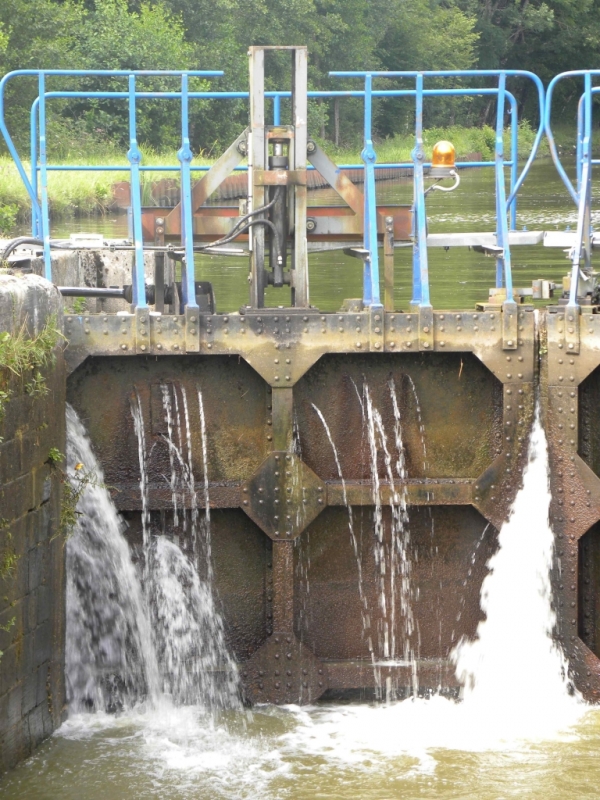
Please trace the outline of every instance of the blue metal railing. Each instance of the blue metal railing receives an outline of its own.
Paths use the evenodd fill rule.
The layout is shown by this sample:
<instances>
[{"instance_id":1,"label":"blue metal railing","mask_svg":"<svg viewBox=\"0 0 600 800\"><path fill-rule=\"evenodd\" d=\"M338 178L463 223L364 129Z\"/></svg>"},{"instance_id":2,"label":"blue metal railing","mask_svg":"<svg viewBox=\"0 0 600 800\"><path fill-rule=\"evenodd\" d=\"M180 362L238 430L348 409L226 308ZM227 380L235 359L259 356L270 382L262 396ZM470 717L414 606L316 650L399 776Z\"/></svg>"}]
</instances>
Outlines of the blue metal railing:
<instances>
[{"instance_id":1,"label":"blue metal railing","mask_svg":"<svg viewBox=\"0 0 600 800\"><path fill-rule=\"evenodd\" d=\"M189 77L219 77L220 71L152 71L20 70L7 74L0 82L0 128L30 198L33 236L43 240L46 278L51 276L48 173L55 171L130 171L134 250L133 279L133 306L145 307L141 195L141 175L144 171L180 172L181 184L182 240L184 277L182 276L184 305L195 306L194 269L186 269L186 264L193 264L193 244L192 173L210 170L207 165L193 165L188 132L189 101L193 100L222 99L248 99L249 92L189 91ZM525 71L472 71L462 72L330 73L337 77L362 77L365 81L365 90L310 91L309 98L363 98L365 111L363 164L342 164L338 169L363 169L365 174L365 222L364 243L371 256L364 269L364 300L367 305L380 305L375 192L375 169L408 168L414 170L415 195L414 216L413 303L430 306L424 194L424 168L431 166L423 159L423 98L443 97L497 96L498 102L495 161L458 161L456 167L494 167L496 172L497 226L498 244L504 247L504 258L498 260L496 284L506 283L507 297L512 298L507 212L511 229L516 229L517 193L536 154L543 130L541 123L525 168L518 175L518 120L516 99L505 87L506 76L523 76L534 81L538 90L541 119L543 115L544 91L538 77ZM46 151L46 107L48 100L59 99L106 99L126 101L129 115L129 147L126 165L73 165L49 164ZM178 152L179 165L143 166L137 140L136 114L138 101L144 99L178 100L181 104L181 146ZM378 164L371 136L373 98L414 98L416 106L416 146L411 162ZM4 115L4 89L11 79L25 76L38 78L39 94L32 104L30 115L30 176L26 171L7 128ZM127 91L47 91L46 78L56 75L74 77L98 76L127 78ZM498 88L425 89L425 78L498 77ZM139 91L135 78L154 76L179 78L182 87L176 91ZM414 78L415 89L373 89L373 78ZM265 97L272 100L274 124L281 124L281 102L292 96L290 91L265 92ZM504 115L507 101L511 118L510 156L506 160L503 149ZM504 169L510 167L508 199L504 183ZM248 169L240 164L236 170Z\"/></svg>"},{"instance_id":2,"label":"blue metal railing","mask_svg":"<svg viewBox=\"0 0 600 800\"><path fill-rule=\"evenodd\" d=\"M600 164L600 159L592 159L592 111L593 95L600 93L600 87L593 87L593 78L600 75L600 70L578 70L562 73L554 77L548 86L545 111L545 129L553 160L559 174L578 210L575 244L572 253L572 266L567 313L579 314L579 305L577 301L579 280L583 261L585 270L589 271L591 267L592 234L591 225L591 185L593 165ZM577 114L576 155L576 189L572 184L561 161L551 127L552 111L552 99L557 85L563 80L583 78L584 90L579 100Z\"/></svg>"},{"instance_id":3,"label":"blue metal railing","mask_svg":"<svg viewBox=\"0 0 600 800\"><path fill-rule=\"evenodd\" d=\"M178 153L182 185L190 185L189 166L192 157L189 145L188 125L189 77L218 77L223 75L223 71L179 71L145 70L135 71L113 70L19 70L6 74L0 82L0 130L29 195L32 208L32 231L34 236L41 236L44 250L45 277L51 280L50 228L48 190L48 170L46 143L46 79L51 76L74 77L121 77L127 79L127 92L116 93L123 99L127 99L129 127L129 149L127 153L130 174L133 233L135 253L132 275L132 287L133 305L142 308L146 307L144 271L140 175L141 155L137 142L136 103L139 94L136 90L136 78L141 77L175 77L181 81L181 91L175 95L181 99L181 148ZM32 107L30 128L32 137L32 180L28 177L6 125L5 116L5 90L9 81L22 76L38 77L38 96L36 103L37 125ZM196 307L193 250L193 230L191 226L191 194L182 192L182 244L185 254L182 264L182 292L185 305ZM113 92L93 92L94 96L113 97ZM39 140L39 152L33 153L33 142ZM39 178L39 198L37 176L39 171Z\"/></svg>"},{"instance_id":4,"label":"blue metal railing","mask_svg":"<svg viewBox=\"0 0 600 800\"><path fill-rule=\"evenodd\" d=\"M516 227L516 196L535 158L544 130L544 88L538 76L530 72L519 70L466 70L468 71L330 72L331 77L360 78L364 80L365 123L363 159L365 166L365 247L371 254L365 273L364 295L375 305L380 305L377 241L377 219L374 172L376 159L371 136L371 113L372 99L376 94L372 87L373 78L413 79L416 89L389 91L388 96L415 96L415 132L416 144L413 152L414 188L413 304L430 309L429 273L426 241L427 231L425 203L423 129L423 99L429 96L497 95L497 109L495 151L496 222L496 239L502 255L497 258L496 283L497 287L506 286L506 302L514 303L507 215L511 215L511 227ZM523 169L517 178L517 133L516 102L506 88L507 77L520 77L533 81L538 93L539 113L540 121L531 152ZM461 78L466 77L493 77L498 79L497 89L445 89L429 90L424 88L425 78ZM505 162L503 141L505 108L507 98L510 104L513 120L511 128L511 162ZM507 200L504 169L509 163L511 167L510 192Z\"/></svg>"}]
</instances>

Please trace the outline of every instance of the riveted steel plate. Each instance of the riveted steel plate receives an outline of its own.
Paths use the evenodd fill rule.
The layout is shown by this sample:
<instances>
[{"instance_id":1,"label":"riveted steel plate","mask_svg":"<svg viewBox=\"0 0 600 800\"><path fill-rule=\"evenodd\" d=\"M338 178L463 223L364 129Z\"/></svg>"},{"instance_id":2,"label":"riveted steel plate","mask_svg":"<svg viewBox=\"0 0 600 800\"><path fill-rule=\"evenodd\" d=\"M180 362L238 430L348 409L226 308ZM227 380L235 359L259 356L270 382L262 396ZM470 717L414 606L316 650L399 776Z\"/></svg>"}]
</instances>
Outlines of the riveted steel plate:
<instances>
[{"instance_id":1,"label":"riveted steel plate","mask_svg":"<svg viewBox=\"0 0 600 800\"><path fill-rule=\"evenodd\" d=\"M242 487L242 508L271 539L276 540L295 539L313 519L322 511L327 502L325 484L294 454L279 451L270 454L250 480L246 481Z\"/></svg>"},{"instance_id":2,"label":"riveted steel plate","mask_svg":"<svg viewBox=\"0 0 600 800\"><path fill-rule=\"evenodd\" d=\"M311 648L317 657L326 661L371 659L369 639L372 645L375 661L385 662L386 645L383 632L387 629L388 656L399 661L405 657L407 605L411 607L415 624L408 640L416 658L447 660L452 649L462 636L472 638L483 615L479 605L481 584L488 571L486 564L497 547L497 529L471 506L435 506L409 508L407 555L409 559L411 592L402 602L399 573L394 575L387 557L382 604L381 570L372 546L374 507L353 507L353 525L357 542L356 552L350 532L348 513L345 508L330 508L313 522L294 546L295 616L296 635ZM383 506L383 541L385 550L393 545L392 515L389 506ZM359 585L357 560L360 564L361 585Z\"/></svg>"},{"instance_id":3,"label":"riveted steel plate","mask_svg":"<svg viewBox=\"0 0 600 800\"><path fill-rule=\"evenodd\" d=\"M374 410L381 415L382 425L388 436L390 452L394 452L395 404L398 410L408 478L413 479L474 480L491 464L502 446L503 427L502 423L503 405L502 385L471 353L391 353L369 355L326 355L303 377L294 390L299 443L304 461L322 478L328 481L340 480L333 450L315 407L321 412L337 449L342 473L346 481L370 481L372 477L371 459L367 442L367 393ZM387 479L385 459L381 451L378 462L378 475L381 482Z\"/></svg>"},{"instance_id":4,"label":"riveted steel plate","mask_svg":"<svg viewBox=\"0 0 600 800\"><path fill-rule=\"evenodd\" d=\"M257 703L266 702L278 704L306 704L316 701L328 688L327 667L317 659L311 651L290 632L282 633L275 632L259 650L242 667L242 678L246 695L251 702Z\"/></svg>"}]
</instances>

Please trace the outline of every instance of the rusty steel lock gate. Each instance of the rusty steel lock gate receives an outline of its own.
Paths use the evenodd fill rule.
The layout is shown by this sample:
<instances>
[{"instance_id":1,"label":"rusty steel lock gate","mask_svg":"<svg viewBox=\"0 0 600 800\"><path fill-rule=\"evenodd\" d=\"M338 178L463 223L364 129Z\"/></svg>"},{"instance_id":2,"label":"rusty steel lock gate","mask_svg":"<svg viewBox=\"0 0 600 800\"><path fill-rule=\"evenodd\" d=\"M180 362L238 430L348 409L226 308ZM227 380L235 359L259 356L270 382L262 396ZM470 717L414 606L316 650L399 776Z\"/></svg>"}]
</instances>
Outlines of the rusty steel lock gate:
<instances>
[{"instance_id":1,"label":"rusty steel lock gate","mask_svg":"<svg viewBox=\"0 0 600 800\"><path fill-rule=\"evenodd\" d=\"M112 81L106 90L47 91L57 73L84 82L86 71L18 70L0 80L0 100L8 83L37 75L39 92L31 108L31 174L16 151L0 102L0 131L31 201L32 237L25 240L44 255L42 264L15 239L2 252L15 265L34 265L67 296L93 297L94 313L65 313L69 399L87 426L134 552L139 552L145 523L153 534L171 535L196 562L201 577L210 563L227 637L239 665L246 696L251 702L311 702L331 691L364 690L397 697L408 691L458 691L449 654L462 637L473 637L482 614L478 600L489 560L522 479L537 393L548 436L556 554L553 582L557 627L576 686L587 699L600 700L600 436L597 418L600 396L600 288L592 268L591 191L593 70L556 75L546 90L538 76L523 70L487 70L485 87L478 71L332 72L332 77L363 81L350 91L308 92L306 46L249 48L249 92L193 91L190 78L219 78L220 71L98 71L93 77ZM48 163L46 104L55 98L123 101L128 111L131 232L128 240L59 241L51 237L47 179L49 171L65 168ZM179 174L180 197L172 207L143 208L136 108L148 75L171 81L171 90L152 93L156 100L181 101L179 164L160 167ZM439 96L482 96L497 109L494 161L455 163L452 144L437 142L427 163L424 143L423 104ZM377 205L375 182L378 168L373 132L372 101L381 96L414 100L413 205ZM474 311L434 311L430 299L428 247L468 246L495 259L495 286ZM457 190L460 167L494 169L496 231L428 233L426 195L434 189ZM517 230L517 199L545 132L558 173L579 210L576 232ZM363 163L340 169L308 135L308 100L326 95L335 102L350 94L364 102ZM569 250L572 266L557 304L540 313L537 329L526 290L513 287L511 247L542 244ZM248 99L249 124L211 167L194 164L188 114L190 101L209 98L226 102ZM320 313L310 303L308 252L335 248L363 262L363 296L336 313ZM196 281L194 257L198 254L249 256L249 305L232 314L217 314L211 285ZM585 81L577 124L577 182L573 187L560 161L551 128L551 99L557 82L576 77ZM514 79L534 86L540 120L527 161L518 173L518 104L510 88ZM412 244L412 295L408 312L394 311L394 249ZM207 202L235 169L248 177L239 207ZM310 170L331 187L343 204L308 206ZM266 57L278 58L278 71L291 77L291 90L264 91ZM290 307L264 308L266 288L283 296ZM503 152L508 110L510 114L510 154ZM66 260L53 257L53 248L72 250ZM379 249L383 250L383 299L379 279ZM404 81L403 88L389 88L389 79ZM199 536L209 549L199 556ZM192 171L206 172L193 183Z\"/></svg>"},{"instance_id":2,"label":"rusty steel lock gate","mask_svg":"<svg viewBox=\"0 0 600 800\"><path fill-rule=\"evenodd\" d=\"M374 674L361 623L357 566L349 535L344 490L362 538L363 590L376 616L378 580L372 561L373 485L356 387L366 384L386 426L393 420L387 385L393 379L403 422L407 473L405 491L414 560L414 615L419 625L418 683L423 690L457 687L447 655L461 636L473 636L480 618L479 595L487 561L521 480L532 418L537 351L532 310L517 310L517 349L503 349L501 312L435 312L427 350L419 341L417 314L373 312L327 314L249 311L244 314L202 315L191 354L166 353L152 327L145 351L120 329L116 336L105 335L105 316L66 317L69 361L76 366L69 379L69 399L87 425L118 508L127 518L132 545L141 540L141 499L137 441L130 408L133 395L140 397L148 452L148 505L153 531L182 537L189 552L192 543L173 527L173 494L168 484L169 456L163 399L165 391L181 405L184 393L192 416L180 439L190 436L195 495L180 486L176 504L189 510L194 501L201 511L209 497L215 582L229 641L238 660L248 699L278 703L314 701L327 690L374 688ZM385 536L390 536L389 483L384 462L377 464ZM382 658L381 671L401 692L410 668L399 659L387 665ZM208 469L205 476L200 424L192 398L202 392ZM313 406L323 413L338 451L343 487L333 453ZM475 551L477 555L470 580L464 583ZM162 329L168 332L170 319L162 317Z\"/></svg>"}]
</instances>

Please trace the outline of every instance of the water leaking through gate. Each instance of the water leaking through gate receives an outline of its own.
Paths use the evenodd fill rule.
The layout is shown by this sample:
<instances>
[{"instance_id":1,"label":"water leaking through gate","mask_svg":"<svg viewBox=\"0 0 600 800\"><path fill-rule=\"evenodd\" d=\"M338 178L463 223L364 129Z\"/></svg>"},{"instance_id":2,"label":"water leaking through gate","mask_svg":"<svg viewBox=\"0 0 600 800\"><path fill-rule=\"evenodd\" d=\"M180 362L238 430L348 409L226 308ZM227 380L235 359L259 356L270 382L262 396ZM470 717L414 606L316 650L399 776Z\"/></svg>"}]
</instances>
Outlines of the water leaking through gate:
<instances>
[{"instance_id":1,"label":"water leaking through gate","mask_svg":"<svg viewBox=\"0 0 600 800\"><path fill-rule=\"evenodd\" d=\"M534 82L544 119L544 89L536 75L512 70L489 73L498 86L466 91L493 95L498 111L494 169L497 199L496 232L430 237L426 223L422 104L438 90L424 88L424 80L460 77L453 73L349 74L364 79L365 125L364 194L350 183L307 134L306 48L287 48L292 59L291 124L265 124L263 83L266 48L251 48L250 130L243 131L205 177L192 188L186 113L182 114L181 204L171 210L142 210L134 129L130 131L133 235L123 246L133 251L131 287L84 287L99 296L97 311L108 296L131 297L132 305L117 312L65 315L70 400L87 424L133 548L144 553L144 576L148 577L156 540L165 565L173 554L164 536L191 558L201 579L210 578L223 619L223 631L239 665L247 699L280 703L314 700L328 691L372 690L381 696L458 687L449 655L460 637L473 636L480 620L479 590L525 466L539 356L545 419L548 424L553 487L552 517L559 543L556 576L559 630L578 683L591 698L599 694L597 571L599 503L594 408L600 348L593 297L578 296L579 264L574 262L568 305L556 305L547 315L547 353L537 342L532 309L512 286L511 245L543 241L544 232L516 231L516 198L543 133L541 121L524 171L517 175L515 140L508 160L503 153L504 105L511 106L514 135L517 108L505 82L516 77ZM414 80L414 90L396 90L415 100L414 207L376 206L371 115L374 77ZM496 287L474 311L433 311L429 297L427 248L471 243L496 261ZM363 298L347 300L340 312L323 314L309 304L308 245L342 247L363 262ZM215 313L212 289L194 280L194 248L212 252L233 240L250 251L250 304L231 314ZM248 156L248 209L206 210L205 200L228 172ZM407 312L393 311L393 246L413 243L413 297ZM324 207L306 214L306 162L321 172L347 204L341 214ZM46 275L52 277L46 186L46 151L42 151L42 206L31 184L33 226L43 234ZM289 307L263 308L268 284L291 298ZM147 247L154 247L154 285L146 288L143 259ZM385 297L379 302L378 244L384 245ZM434 163L431 179L455 178L455 165ZM589 260L590 239L581 222L576 251ZM182 73L178 97L187 110L189 75ZM182 280L166 279L165 258L173 258ZM128 75L130 112L136 110L136 75ZM590 217L586 191L580 191L580 220ZM48 98L40 75L40 112ZM504 171L510 167L510 196L506 198ZM584 173L578 168L578 189L585 189Z\"/></svg>"}]
</instances>

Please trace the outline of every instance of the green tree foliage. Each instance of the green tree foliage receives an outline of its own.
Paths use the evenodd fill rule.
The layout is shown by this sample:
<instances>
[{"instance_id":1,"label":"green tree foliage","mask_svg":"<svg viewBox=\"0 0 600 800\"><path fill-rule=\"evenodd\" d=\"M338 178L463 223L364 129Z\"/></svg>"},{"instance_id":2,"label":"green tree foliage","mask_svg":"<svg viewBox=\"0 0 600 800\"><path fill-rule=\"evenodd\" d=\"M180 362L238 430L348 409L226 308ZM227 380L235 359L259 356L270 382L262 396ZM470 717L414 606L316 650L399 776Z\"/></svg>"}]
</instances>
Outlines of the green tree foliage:
<instances>
[{"instance_id":1,"label":"green tree foliage","mask_svg":"<svg viewBox=\"0 0 600 800\"><path fill-rule=\"evenodd\" d=\"M0 73L19 68L172 69L223 69L224 78L194 82L194 88L247 89L247 48L251 45L307 45L309 49L309 78L311 89L357 88L360 82L329 78L329 70L368 69L397 70L419 69L514 68L534 70L545 82L560 70L596 66L600 42L600 0L242 0L1 0L0 5ZM124 151L129 140L125 100L51 101L48 145L53 154L83 152L101 143ZM194 150L219 153L247 123L247 102L193 100L191 106L191 136ZM341 102L311 101L309 116L310 134L332 138L339 132L340 143L352 144L361 137L362 103L358 100ZM179 102L143 100L138 107L139 143L159 150L179 145ZM479 124L493 121L493 101L465 100L460 105L439 99L426 101L425 125ZM22 147L27 147L29 107L38 90L34 79L11 83L7 92L8 120ZM376 134L382 138L412 129L415 110L411 103L396 100L376 104ZM289 54L272 52L267 61L267 88L288 88L290 72ZM536 122L535 93L523 82L514 86L522 114ZM126 90L126 79L105 82L95 78L86 81L85 88ZM173 80L142 79L138 87L145 90L178 88ZM563 106L577 102L577 87L567 85L558 97ZM80 81L52 78L48 88L81 87ZM284 122L290 107L283 105ZM408 84L385 82L388 87Z\"/></svg>"},{"instance_id":2,"label":"green tree foliage","mask_svg":"<svg viewBox=\"0 0 600 800\"><path fill-rule=\"evenodd\" d=\"M141 3L136 10L130 11L125 0L96 0L94 11L83 12L76 48L77 60L84 68L113 70L184 69L193 68L193 47L186 41L182 21L161 4ZM128 122L127 99L110 99L69 105L69 112L75 120L83 120L88 131L122 146L128 143ZM139 100L138 135L141 141L155 148L176 146L181 137L177 135L178 101L167 102L154 100ZM138 78L137 88L144 91L177 90L181 87L176 79ZM110 79L87 79L86 88L94 90L127 91L127 77ZM206 83L196 81L192 88L201 89L207 87Z\"/></svg>"},{"instance_id":3,"label":"green tree foliage","mask_svg":"<svg viewBox=\"0 0 600 800\"><path fill-rule=\"evenodd\" d=\"M476 50L479 34L474 30L477 19L454 6L448 6L428 0L395 0L388 8L387 25L378 47L379 60L390 70L463 70L473 68L478 60ZM393 100L381 103L378 115L379 129L382 134L391 135L399 131L404 132L413 126L414 114L414 101ZM442 124L454 124L457 109L469 110L469 101L460 102L428 99L424 106L424 124L429 127ZM392 84L386 79L386 86L408 87L407 82ZM444 85L438 81L427 83L428 88Z\"/></svg>"}]
</instances>

